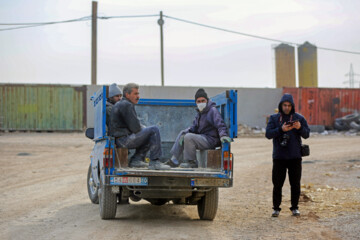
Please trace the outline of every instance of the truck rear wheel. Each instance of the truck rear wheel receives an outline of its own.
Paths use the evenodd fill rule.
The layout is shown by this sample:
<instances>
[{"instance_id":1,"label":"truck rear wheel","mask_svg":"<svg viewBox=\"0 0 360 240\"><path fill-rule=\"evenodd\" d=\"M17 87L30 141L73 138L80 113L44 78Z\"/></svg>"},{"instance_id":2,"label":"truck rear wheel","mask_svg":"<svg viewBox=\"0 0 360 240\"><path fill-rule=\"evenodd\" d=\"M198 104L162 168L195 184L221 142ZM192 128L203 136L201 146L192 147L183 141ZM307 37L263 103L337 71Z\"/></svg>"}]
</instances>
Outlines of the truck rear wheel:
<instances>
[{"instance_id":1,"label":"truck rear wheel","mask_svg":"<svg viewBox=\"0 0 360 240\"><path fill-rule=\"evenodd\" d=\"M98 187L94 181L92 173L91 164L92 163L90 163L87 175L87 184L88 194L90 199L92 203L97 204L99 203L98 191Z\"/></svg>"},{"instance_id":2,"label":"truck rear wheel","mask_svg":"<svg viewBox=\"0 0 360 240\"><path fill-rule=\"evenodd\" d=\"M112 192L110 187L106 187L103 183L102 181L102 177L100 177L99 199L100 215L101 219L111 219L115 218L116 214L117 204L117 195Z\"/></svg>"},{"instance_id":3,"label":"truck rear wheel","mask_svg":"<svg viewBox=\"0 0 360 240\"><path fill-rule=\"evenodd\" d=\"M198 202L197 206L198 210L198 214L201 220L212 220L215 218L218 206L218 201L219 193L218 188L213 188L213 189L205 193L205 194Z\"/></svg>"}]
</instances>

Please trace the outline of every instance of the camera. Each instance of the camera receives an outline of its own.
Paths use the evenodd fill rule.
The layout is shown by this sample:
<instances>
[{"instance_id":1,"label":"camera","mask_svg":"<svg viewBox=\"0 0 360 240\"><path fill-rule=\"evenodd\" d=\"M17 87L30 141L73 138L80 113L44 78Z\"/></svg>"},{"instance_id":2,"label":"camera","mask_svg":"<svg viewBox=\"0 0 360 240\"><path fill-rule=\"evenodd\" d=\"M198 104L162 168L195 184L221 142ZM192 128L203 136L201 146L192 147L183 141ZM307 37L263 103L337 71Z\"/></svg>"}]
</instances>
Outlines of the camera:
<instances>
[{"instance_id":1,"label":"camera","mask_svg":"<svg viewBox=\"0 0 360 240\"><path fill-rule=\"evenodd\" d=\"M288 134L283 134L282 137L280 144L282 147L287 147L290 137Z\"/></svg>"}]
</instances>

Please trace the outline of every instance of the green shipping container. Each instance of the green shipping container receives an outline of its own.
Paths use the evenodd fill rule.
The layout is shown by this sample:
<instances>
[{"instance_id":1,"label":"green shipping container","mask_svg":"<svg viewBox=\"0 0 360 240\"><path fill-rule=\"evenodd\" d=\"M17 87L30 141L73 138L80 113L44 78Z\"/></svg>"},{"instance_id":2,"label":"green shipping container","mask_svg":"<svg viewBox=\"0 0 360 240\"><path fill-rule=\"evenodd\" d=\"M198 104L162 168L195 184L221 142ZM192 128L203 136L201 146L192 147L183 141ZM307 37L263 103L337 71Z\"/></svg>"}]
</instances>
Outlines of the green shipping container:
<instances>
[{"instance_id":1,"label":"green shipping container","mask_svg":"<svg viewBox=\"0 0 360 240\"><path fill-rule=\"evenodd\" d=\"M24 130L47 131L81 131L85 128L86 110L86 86L77 87L66 85L31 85L9 84L0 84L0 130Z\"/></svg>"}]
</instances>

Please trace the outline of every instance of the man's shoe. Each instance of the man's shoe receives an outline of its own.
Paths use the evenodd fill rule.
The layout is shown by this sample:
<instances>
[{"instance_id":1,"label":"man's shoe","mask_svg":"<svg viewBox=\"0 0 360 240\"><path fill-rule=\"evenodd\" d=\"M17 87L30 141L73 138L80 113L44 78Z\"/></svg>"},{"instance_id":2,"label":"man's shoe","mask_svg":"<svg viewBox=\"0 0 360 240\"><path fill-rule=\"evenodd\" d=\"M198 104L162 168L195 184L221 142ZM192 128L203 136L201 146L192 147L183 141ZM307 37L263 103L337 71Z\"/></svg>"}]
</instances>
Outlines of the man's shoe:
<instances>
[{"instance_id":1,"label":"man's shoe","mask_svg":"<svg viewBox=\"0 0 360 240\"><path fill-rule=\"evenodd\" d=\"M151 160L149 164L148 169L153 170L170 170L171 168L170 166L163 163L158 160Z\"/></svg>"},{"instance_id":2,"label":"man's shoe","mask_svg":"<svg viewBox=\"0 0 360 240\"><path fill-rule=\"evenodd\" d=\"M198 166L198 164L196 162L192 161L191 162L187 162L181 163L179 167L182 168L197 168Z\"/></svg>"},{"instance_id":3,"label":"man's shoe","mask_svg":"<svg viewBox=\"0 0 360 240\"><path fill-rule=\"evenodd\" d=\"M169 165L172 167L178 167L179 165L179 161L173 156L169 161Z\"/></svg>"},{"instance_id":4,"label":"man's shoe","mask_svg":"<svg viewBox=\"0 0 360 240\"><path fill-rule=\"evenodd\" d=\"M138 160L130 160L129 167L136 168L141 168L148 167L148 164L142 161Z\"/></svg>"},{"instance_id":5,"label":"man's shoe","mask_svg":"<svg viewBox=\"0 0 360 240\"><path fill-rule=\"evenodd\" d=\"M272 217L278 217L280 213L280 211L278 210L274 210L272 214Z\"/></svg>"},{"instance_id":6,"label":"man's shoe","mask_svg":"<svg viewBox=\"0 0 360 240\"><path fill-rule=\"evenodd\" d=\"M292 216L300 216L300 211L297 209L293 209L292 212Z\"/></svg>"},{"instance_id":7,"label":"man's shoe","mask_svg":"<svg viewBox=\"0 0 360 240\"><path fill-rule=\"evenodd\" d=\"M167 165L168 165L173 168L175 168L179 166L179 161L173 156L172 155L171 159L168 160L163 163Z\"/></svg>"},{"instance_id":8,"label":"man's shoe","mask_svg":"<svg viewBox=\"0 0 360 240\"><path fill-rule=\"evenodd\" d=\"M170 166L172 168L176 168L180 165L177 163L178 164L175 163L171 160L168 160L164 162L164 164Z\"/></svg>"}]
</instances>

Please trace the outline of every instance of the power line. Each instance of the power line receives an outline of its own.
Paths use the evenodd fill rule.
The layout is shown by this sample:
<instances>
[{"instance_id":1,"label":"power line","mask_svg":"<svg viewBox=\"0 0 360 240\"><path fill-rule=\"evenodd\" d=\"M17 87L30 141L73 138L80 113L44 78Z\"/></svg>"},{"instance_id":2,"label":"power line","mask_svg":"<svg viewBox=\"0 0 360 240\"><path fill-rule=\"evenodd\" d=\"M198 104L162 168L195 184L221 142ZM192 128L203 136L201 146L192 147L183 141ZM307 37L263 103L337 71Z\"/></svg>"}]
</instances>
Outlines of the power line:
<instances>
[{"instance_id":1,"label":"power line","mask_svg":"<svg viewBox=\"0 0 360 240\"><path fill-rule=\"evenodd\" d=\"M100 19L105 20L109 19L124 18L140 18L155 17L159 17L159 14L153 14L151 15L135 15L119 16L102 16L97 18Z\"/></svg>"},{"instance_id":2,"label":"power line","mask_svg":"<svg viewBox=\"0 0 360 240\"><path fill-rule=\"evenodd\" d=\"M45 22L40 22L24 23L0 23L0 25L45 25L50 24L65 23L69 22L82 21L87 20L91 18L91 16L86 16L84 17L73 19L59 21Z\"/></svg>"},{"instance_id":3,"label":"power line","mask_svg":"<svg viewBox=\"0 0 360 240\"><path fill-rule=\"evenodd\" d=\"M261 36L237 31L213 26L192 21L178 18L166 15L163 15L164 17L178 21L207 28L239 35L260 39L273 42L284 43L292 45L300 46L300 43L292 42L279 39L265 37ZM6 28L0 29L0 31L3 31L19 29L42 26L46 25L66 23L82 21L87 21L91 20L91 16L87 16L80 18L67 20L50 22L26 23L0 23L0 25L5 26L20 26L18 27ZM148 15L136 15L114 16L100 16L97 18L103 20L114 19L135 18L139 18L158 17L158 14L150 14ZM317 48L322 50L339 52L360 55L360 52L351 51L322 47L317 46Z\"/></svg>"},{"instance_id":4,"label":"power line","mask_svg":"<svg viewBox=\"0 0 360 240\"><path fill-rule=\"evenodd\" d=\"M64 23L76 22L83 21L87 21L91 20L91 16L85 16L85 17L74 19L65 20L59 21L47 22L29 23L0 23L0 25L13 25L17 26L19 25L23 25L23 26L8 28L6 28L0 29L0 31L12 30L25 28L36 27L47 25L59 24Z\"/></svg>"},{"instance_id":5,"label":"power line","mask_svg":"<svg viewBox=\"0 0 360 240\"><path fill-rule=\"evenodd\" d=\"M74 22L83 21L87 21L91 20L91 16L87 16L81 18L66 20L61 21L45 22L40 22L20 23L0 23L0 26L18 26L20 27L16 27L6 28L0 29L0 31L12 30L19 29L27 28L36 27L47 25L57 24ZM155 14L151 15L137 15L117 16L99 16L98 19L105 20L109 19L124 18L140 18L155 17L159 16L158 14Z\"/></svg>"},{"instance_id":6,"label":"power line","mask_svg":"<svg viewBox=\"0 0 360 240\"><path fill-rule=\"evenodd\" d=\"M227 29L213 26L195 22L170 16L164 15L164 17L178 21L183 22L190 24L197 25L203 27L221 31L235 34L250 37L269 41L283 43L284 43L298 46L302 44L286 41L278 39L270 38L257 35L250 34ZM319 47L317 46L318 49L330 51L340 52L345 53L356 54L360 55L360 52L351 51L336 49L331 48Z\"/></svg>"}]
</instances>

